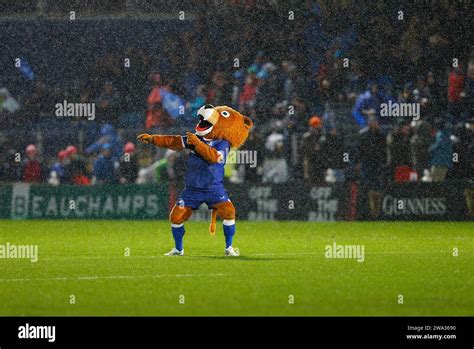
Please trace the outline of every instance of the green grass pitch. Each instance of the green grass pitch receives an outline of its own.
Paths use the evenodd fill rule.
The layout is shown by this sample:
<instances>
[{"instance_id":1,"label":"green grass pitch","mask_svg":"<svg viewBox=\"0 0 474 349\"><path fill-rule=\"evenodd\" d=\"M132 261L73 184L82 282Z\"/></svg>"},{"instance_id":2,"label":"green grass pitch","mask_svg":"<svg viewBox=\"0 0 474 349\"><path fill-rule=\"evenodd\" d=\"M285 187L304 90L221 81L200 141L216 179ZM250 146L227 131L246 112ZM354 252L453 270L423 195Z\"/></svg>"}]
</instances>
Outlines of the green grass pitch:
<instances>
[{"instance_id":1,"label":"green grass pitch","mask_svg":"<svg viewBox=\"0 0 474 349\"><path fill-rule=\"evenodd\" d=\"M215 238L208 235L208 222L187 222L184 257L162 257L173 245L168 221L79 221L0 221L0 243L38 245L39 258L36 263L23 259L0 259L0 316L21 315L167 315L301 315L305 316L384 315L474 315L473 269L474 265L473 223L385 222L355 223L255 222L238 221L234 246L241 248L241 256L237 258L223 257L223 234L219 223ZM325 246L334 243L365 245L365 261L360 263L353 259L325 259ZM399 295L403 295L403 304L399 304ZM71 304L71 294L75 299L75 304ZM131 256L125 256L127 247ZM456 247L458 256L452 255Z\"/></svg>"}]
</instances>

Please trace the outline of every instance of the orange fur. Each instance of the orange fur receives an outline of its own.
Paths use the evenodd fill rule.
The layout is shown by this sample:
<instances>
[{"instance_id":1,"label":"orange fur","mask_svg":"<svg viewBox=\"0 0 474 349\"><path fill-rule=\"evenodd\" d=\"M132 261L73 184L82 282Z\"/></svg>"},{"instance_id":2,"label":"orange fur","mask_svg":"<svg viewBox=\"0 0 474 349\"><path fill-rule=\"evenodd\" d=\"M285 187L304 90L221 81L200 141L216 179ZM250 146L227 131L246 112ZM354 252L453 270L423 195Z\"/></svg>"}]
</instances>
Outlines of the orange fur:
<instances>
[{"instance_id":1,"label":"orange fur","mask_svg":"<svg viewBox=\"0 0 474 349\"><path fill-rule=\"evenodd\" d=\"M180 150L184 149L183 144L182 137L175 135L152 135L144 133L145 134L140 134L136 139L145 144L153 144L157 146L174 150Z\"/></svg>"},{"instance_id":2,"label":"orange fur","mask_svg":"<svg viewBox=\"0 0 474 349\"><path fill-rule=\"evenodd\" d=\"M191 133L187 132L188 140L187 144L191 144L195 146L195 152L199 154L207 161L213 163L217 163L219 160L220 155L216 149L199 140L199 138L195 135Z\"/></svg>"},{"instance_id":3,"label":"orange fur","mask_svg":"<svg viewBox=\"0 0 474 349\"><path fill-rule=\"evenodd\" d=\"M216 227L217 214L217 210L216 209L212 209L211 217L211 221L209 229L209 231L211 235L215 235Z\"/></svg>"},{"instance_id":4,"label":"orange fur","mask_svg":"<svg viewBox=\"0 0 474 349\"><path fill-rule=\"evenodd\" d=\"M225 219L230 220L235 219L235 208L231 202L229 201L224 201L226 202L221 202L213 206L211 217L211 221L209 229L210 234L213 235L215 234L217 217L218 215L223 219Z\"/></svg>"},{"instance_id":5,"label":"orange fur","mask_svg":"<svg viewBox=\"0 0 474 349\"><path fill-rule=\"evenodd\" d=\"M174 150L182 150L183 148L182 136L170 135L153 135L152 137L153 144L157 146L166 148Z\"/></svg>"},{"instance_id":6,"label":"orange fur","mask_svg":"<svg viewBox=\"0 0 474 349\"><path fill-rule=\"evenodd\" d=\"M217 204L214 207L217 211L218 216L226 220L231 220L235 219L236 215L235 214L235 208L231 201L225 201Z\"/></svg>"},{"instance_id":7,"label":"orange fur","mask_svg":"<svg viewBox=\"0 0 474 349\"><path fill-rule=\"evenodd\" d=\"M191 217L192 213L192 209L189 207L183 207L175 205L170 213L170 214L169 218L171 223L176 224L181 224L183 223Z\"/></svg>"},{"instance_id":8,"label":"orange fur","mask_svg":"<svg viewBox=\"0 0 474 349\"><path fill-rule=\"evenodd\" d=\"M252 120L246 116L244 116L237 111L227 106L219 106L214 108L219 115L217 122L215 123L212 131L208 135L204 136L209 139L226 139L231 145L231 147L236 148L240 147L247 139L249 132L253 125ZM226 118L221 115L222 110L230 113L230 116Z\"/></svg>"}]
</instances>

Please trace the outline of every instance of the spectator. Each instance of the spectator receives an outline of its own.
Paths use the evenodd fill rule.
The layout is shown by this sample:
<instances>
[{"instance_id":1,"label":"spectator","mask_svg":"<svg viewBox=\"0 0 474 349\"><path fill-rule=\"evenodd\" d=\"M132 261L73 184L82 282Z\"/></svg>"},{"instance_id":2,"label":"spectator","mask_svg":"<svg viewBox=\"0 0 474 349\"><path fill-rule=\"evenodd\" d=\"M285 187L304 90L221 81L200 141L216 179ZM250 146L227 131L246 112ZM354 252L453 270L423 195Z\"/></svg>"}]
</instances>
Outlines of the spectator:
<instances>
[{"instance_id":1,"label":"spectator","mask_svg":"<svg viewBox=\"0 0 474 349\"><path fill-rule=\"evenodd\" d=\"M33 144L31 144L26 147L26 157L22 164L22 171L21 177L22 181L29 183L36 183L43 182L46 174L44 169L41 163L38 159L38 152L37 147Z\"/></svg>"},{"instance_id":2,"label":"spectator","mask_svg":"<svg viewBox=\"0 0 474 349\"><path fill-rule=\"evenodd\" d=\"M282 90L278 74L276 70L276 66L272 63L269 62L264 65L260 73L260 79L258 84L258 88L256 93L255 100L256 114L260 116L258 117L264 119L269 119L272 115L272 109L277 103L282 94ZM245 90L245 84L244 87Z\"/></svg>"},{"instance_id":3,"label":"spectator","mask_svg":"<svg viewBox=\"0 0 474 349\"><path fill-rule=\"evenodd\" d=\"M379 111L381 102L377 95L378 91L378 87L376 83L373 82L369 84L369 89L364 92L365 93L360 94L356 101L355 105L353 109L352 114L355 120L361 129L367 126L367 118L376 116L374 115L379 115Z\"/></svg>"},{"instance_id":4,"label":"spectator","mask_svg":"<svg viewBox=\"0 0 474 349\"><path fill-rule=\"evenodd\" d=\"M326 136L326 140L324 146L326 165L331 171L336 181L344 181L344 170L346 166L348 160L344 160L346 156L345 151L344 139L339 135L338 131L335 126L330 126L329 131Z\"/></svg>"},{"instance_id":5,"label":"spectator","mask_svg":"<svg viewBox=\"0 0 474 349\"><path fill-rule=\"evenodd\" d=\"M452 168L453 154L453 147L452 142L450 139L450 131L445 127L445 123L442 121L437 121L437 127L438 131L437 131L434 142L429 149L431 172L431 176L434 182L444 181L448 172L448 170Z\"/></svg>"},{"instance_id":6,"label":"spectator","mask_svg":"<svg viewBox=\"0 0 474 349\"><path fill-rule=\"evenodd\" d=\"M4 139L0 136L0 146L3 151L0 154L0 182L13 182L21 180L21 174L22 164L17 156L17 151L13 148L8 146Z\"/></svg>"},{"instance_id":7,"label":"spectator","mask_svg":"<svg viewBox=\"0 0 474 349\"><path fill-rule=\"evenodd\" d=\"M2 87L1 89L0 87L0 112L4 110L10 112L10 113L14 113L20 109L20 106L17 100L11 95L10 91L6 88Z\"/></svg>"},{"instance_id":8,"label":"spectator","mask_svg":"<svg viewBox=\"0 0 474 349\"><path fill-rule=\"evenodd\" d=\"M385 172L385 167L387 162L386 153L386 138L380 131L378 120L374 117L369 117L368 122L368 128L365 129L360 133L357 147L357 158L356 162L360 164L361 178L363 183L374 188L380 188Z\"/></svg>"},{"instance_id":9,"label":"spectator","mask_svg":"<svg viewBox=\"0 0 474 349\"><path fill-rule=\"evenodd\" d=\"M410 125L408 121L404 121L391 132L387 138L388 151L389 155L389 163L391 170L392 178L402 167L408 169L412 167L413 160L412 162L410 139L411 138L410 131Z\"/></svg>"},{"instance_id":10,"label":"spectator","mask_svg":"<svg viewBox=\"0 0 474 349\"><path fill-rule=\"evenodd\" d=\"M261 179L262 173L262 164L260 163L264 159L265 147L261 138L255 129L251 129L247 140L242 147L241 150L251 152L255 152L257 161L256 167L251 167L247 164L241 164L239 167L239 171L243 171L244 181L254 182L253 183L257 182Z\"/></svg>"},{"instance_id":11,"label":"spectator","mask_svg":"<svg viewBox=\"0 0 474 349\"><path fill-rule=\"evenodd\" d=\"M89 172L87 169L86 162L78 154L78 148L72 145L70 145L66 148L67 164L65 167L65 180L67 183L79 185L90 185L90 178Z\"/></svg>"},{"instance_id":12,"label":"spectator","mask_svg":"<svg viewBox=\"0 0 474 349\"><path fill-rule=\"evenodd\" d=\"M303 136L301 145L304 177L305 181L311 184L323 183L325 172L327 168L327 162L325 156L325 150L326 152L325 143L326 139L323 134L323 124L321 119L317 116L312 116L309 120L309 129Z\"/></svg>"},{"instance_id":13,"label":"spectator","mask_svg":"<svg viewBox=\"0 0 474 349\"><path fill-rule=\"evenodd\" d=\"M280 104L274 109L278 109L274 113L274 117L279 116L278 108L281 108L284 112L284 114L287 118L288 127L293 130L299 133L304 133L307 129L307 123L308 107L304 100L298 96L296 94L291 101L291 103L288 107L286 104Z\"/></svg>"},{"instance_id":14,"label":"spectator","mask_svg":"<svg viewBox=\"0 0 474 349\"><path fill-rule=\"evenodd\" d=\"M463 90L464 86L464 75L460 67L459 68L455 68L450 72L448 82L448 112L457 120L461 115L462 98L463 98L465 94Z\"/></svg>"},{"instance_id":15,"label":"spectator","mask_svg":"<svg viewBox=\"0 0 474 349\"><path fill-rule=\"evenodd\" d=\"M413 129L413 135L410 141L411 145L411 152L413 155L413 165L419 177L424 173L424 170L429 168L428 149L432 141L431 127L426 121L420 120Z\"/></svg>"},{"instance_id":16,"label":"spectator","mask_svg":"<svg viewBox=\"0 0 474 349\"><path fill-rule=\"evenodd\" d=\"M259 74L263 68L265 63L267 62L267 59L264 52L262 51L258 51L255 57L254 61L251 65L249 69L256 74Z\"/></svg>"},{"instance_id":17,"label":"spectator","mask_svg":"<svg viewBox=\"0 0 474 349\"><path fill-rule=\"evenodd\" d=\"M263 163L263 170L262 183L285 183L288 179L288 165L285 156L284 148L283 135L275 130L267 137L266 145L267 155Z\"/></svg>"},{"instance_id":18,"label":"spectator","mask_svg":"<svg viewBox=\"0 0 474 349\"><path fill-rule=\"evenodd\" d=\"M474 60L470 62L469 61L467 79L465 83L465 106L463 109L466 114L468 118L473 116L474 114Z\"/></svg>"},{"instance_id":19,"label":"spectator","mask_svg":"<svg viewBox=\"0 0 474 349\"><path fill-rule=\"evenodd\" d=\"M89 146L86 150L86 154L91 154L99 152L104 144L109 144L111 147L112 156L114 160L118 160L122 154L122 150L120 137L118 136L114 127L110 124L106 124L101 127L101 137L95 142Z\"/></svg>"},{"instance_id":20,"label":"spectator","mask_svg":"<svg viewBox=\"0 0 474 349\"><path fill-rule=\"evenodd\" d=\"M168 151L165 155L167 162L166 175L160 176L159 175L159 179L167 178L173 185L178 185L184 180L186 171L186 163L187 157L184 152L176 151Z\"/></svg>"},{"instance_id":21,"label":"spectator","mask_svg":"<svg viewBox=\"0 0 474 349\"><path fill-rule=\"evenodd\" d=\"M111 144L106 143L102 145L100 154L94 163L93 170L93 184L112 184L116 183L115 165L112 156L112 148Z\"/></svg>"},{"instance_id":22,"label":"spectator","mask_svg":"<svg viewBox=\"0 0 474 349\"><path fill-rule=\"evenodd\" d=\"M161 90L161 76L158 74L152 74L152 88L149 95L147 99L147 104L146 121L145 126L147 129L155 127L166 127L172 125L172 120L163 107L162 103Z\"/></svg>"},{"instance_id":23,"label":"spectator","mask_svg":"<svg viewBox=\"0 0 474 349\"><path fill-rule=\"evenodd\" d=\"M283 99L287 101L291 101L294 95L295 91L294 81L297 79L296 68L296 67L293 63L288 61L284 61L281 65L283 73Z\"/></svg>"},{"instance_id":24,"label":"spectator","mask_svg":"<svg viewBox=\"0 0 474 349\"><path fill-rule=\"evenodd\" d=\"M196 118L197 116L197 112L199 108L206 104L206 95L207 93L205 85L199 85L196 90L194 99L189 103L189 108L191 112L191 118Z\"/></svg>"},{"instance_id":25,"label":"spectator","mask_svg":"<svg viewBox=\"0 0 474 349\"><path fill-rule=\"evenodd\" d=\"M455 141L453 145L454 147L454 154L457 154L457 161L453 161L453 166L450 178L459 179L467 179L472 180L474 177L474 117L465 124L458 124L455 129L452 137Z\"/></svg>"},{"instance_id":26,"label":"spectator","mask_svg":"<svg viewBox=\"0 0 474 349\"><path fill-rule=\"evenodd\" d=\"M438 116L446 105L446 97L443 92L443 89L439 81L432 72L428 72L426 80L426 85L424 89L423 94L428 100L429 110L429 116Z\"/></svg>"},{"instance_id":27,"label":"spectator","mask_svg":"<svg viewBox=\"0 0 474 349\"><path fill-rule=\"evenodd\" d=\"M136 182L138 176L138 172L139 168L137 159L135 155L135 145L129 141L125 145L123 150L124 154L121 158L118 173L119 178L119 182L123 184L132 183L132 184Z\"/></svg>"},{"instance_id":28,"label":"spectator","mask_svg":"<svg viewBox=\"0 0 474 349\"><path fill-rule=\"evenodd\" d=\"M247 114L255 107L257 88L258 84L258 80L255 73L249 72L247 76L240 95L239 102L239 109L242 113Z\"/></svg>"},{"instance_id":29,"label":"spectator","mask_svg":"<svg viewBox=\"0 0 474 349\"><path fill-rule=\"evenodd\" d=\"M50 183L55 184L64 183L66 178L65 169L66 164L67 166L68 159L67 155L68 155L66 150L62 150L58 152L57 157L57 161L51 166L50 179Z\"/></svg>"}]
</instances>

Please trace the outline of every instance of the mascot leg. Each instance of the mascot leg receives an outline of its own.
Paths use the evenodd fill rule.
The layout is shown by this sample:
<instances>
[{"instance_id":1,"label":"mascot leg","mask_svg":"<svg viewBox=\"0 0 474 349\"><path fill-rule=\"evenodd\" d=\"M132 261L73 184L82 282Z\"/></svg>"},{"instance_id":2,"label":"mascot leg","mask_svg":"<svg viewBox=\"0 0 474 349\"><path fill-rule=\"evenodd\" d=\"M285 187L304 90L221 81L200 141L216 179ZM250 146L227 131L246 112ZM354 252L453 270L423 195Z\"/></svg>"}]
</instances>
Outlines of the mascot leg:
<instances>
[{"instance_id":1,"label":"mascot leg","mask_svg":"<svg viewBox=\"0 0 474 349\"><path fill-rule=\"evenodd\" d=\"M184 226L184 222L190 218L192 214L192 209L189 207L184 207L175 205L172 210L170 214L170 218L172 234L175 241L175 249L165 255L184 255L183 243L183 239L185 232Z\"/></svg>"},{"instance_id":2,"label":"mascot leg","mask_svg":"<svg viewBox=\"0 0 474 349\"><path fill-rule=\"evenodd\" d=\"M231 256L239 256L239 252L232 247L233 238L235 234L236 229L235 224L235 209L231 201L224 201L226 202L221 202L213 206L217 210L217 214L223 219L223 229L225 238L226 248L226 255Z\"/></svg>"}]
</instances>

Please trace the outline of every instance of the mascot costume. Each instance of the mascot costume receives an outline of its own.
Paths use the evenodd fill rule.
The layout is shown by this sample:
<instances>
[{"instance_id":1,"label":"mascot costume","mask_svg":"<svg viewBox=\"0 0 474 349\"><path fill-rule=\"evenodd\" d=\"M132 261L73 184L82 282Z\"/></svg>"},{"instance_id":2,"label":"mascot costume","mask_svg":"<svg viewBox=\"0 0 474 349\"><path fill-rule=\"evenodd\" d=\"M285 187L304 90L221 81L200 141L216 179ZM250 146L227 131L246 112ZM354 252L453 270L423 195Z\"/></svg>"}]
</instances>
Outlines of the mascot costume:
<instances>
[{"instance_id":1,"label":"mascot costume","mask_svg":"<svg viewBox=\"0 0 474 349\"><path fill-rule=\"evenodd\" d=\"M197 112L199 121L195 128L196 134L187 132L186 136L174 135L159 135L141 134L136 138L143 143L178 151L185 149L192 150L187 162L185 181L185 186L170 214L171 229L175 242L175 246L167 255L184 255L183 242L183 237L185 233L184 222L190 218L194 209L198 209L202 203L206 203L209 209L212 209L210 233L215 234L217 216L222 218L226 246L224 255L231 256L238 256L239 252L231 246L235 232L235 209L225 190L223 181L224 177L224 166L230 148L237 148L245 142L253 123L249 117L241 115L238 111L226 106L203 105Z\"/></svg>"}]
</instances>

